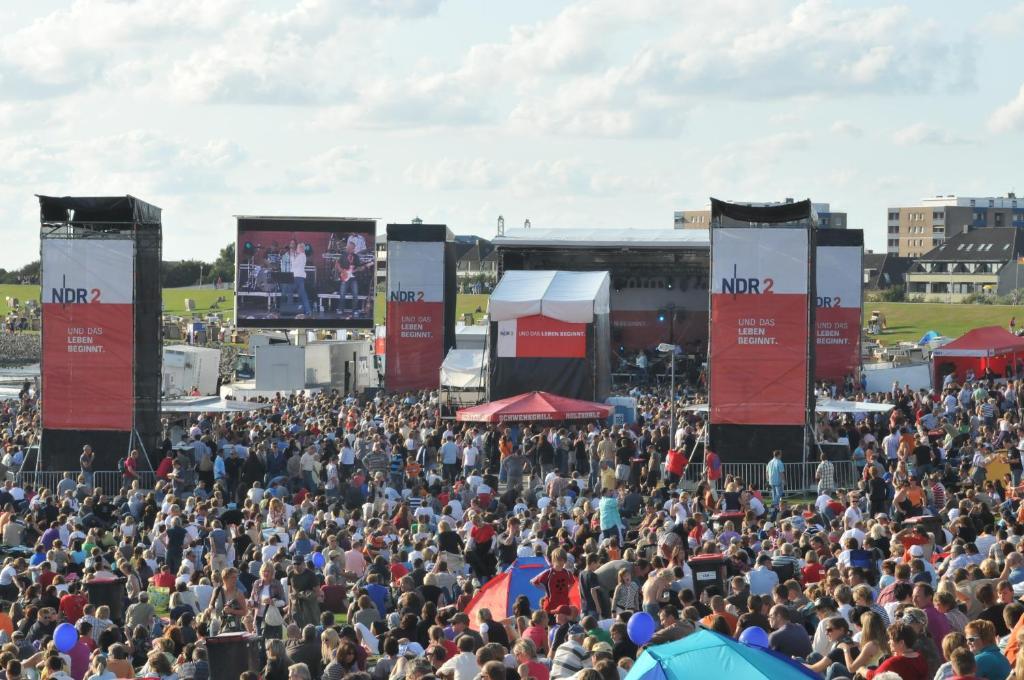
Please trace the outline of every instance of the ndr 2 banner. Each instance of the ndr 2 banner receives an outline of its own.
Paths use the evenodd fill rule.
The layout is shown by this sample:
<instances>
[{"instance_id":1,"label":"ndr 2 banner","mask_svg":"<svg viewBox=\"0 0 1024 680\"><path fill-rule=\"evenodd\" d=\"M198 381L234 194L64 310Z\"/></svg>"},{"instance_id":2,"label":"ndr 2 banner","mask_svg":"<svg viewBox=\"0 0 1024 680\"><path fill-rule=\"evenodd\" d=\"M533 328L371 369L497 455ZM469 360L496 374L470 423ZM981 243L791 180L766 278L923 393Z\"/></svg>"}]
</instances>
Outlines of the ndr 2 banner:
<instances>
[{"instance_id":1,"label":"ndr 2 banner","mask_svg":"<svg viewBox=\"0 0 1024 680\"><path fill-rule=\"evenodd\" d=\"M715 424L760 425L800 425L805 422L808 374L808 235L806 228L712 228L712 268L710 360L710 421Z\"/></svg>"},{"instance_id":2,"label":"ndr 2 banner","mask_svg":"<svg viewBox=\"0 0 1024 680\"><path fill-rule=\"evenodd\" d=\"M134 296L134 243L129 240L71 240L49 239L42 243L42 355L43 427L47 429L130 430L133 424Z\"/></svg>"}]
</instances>

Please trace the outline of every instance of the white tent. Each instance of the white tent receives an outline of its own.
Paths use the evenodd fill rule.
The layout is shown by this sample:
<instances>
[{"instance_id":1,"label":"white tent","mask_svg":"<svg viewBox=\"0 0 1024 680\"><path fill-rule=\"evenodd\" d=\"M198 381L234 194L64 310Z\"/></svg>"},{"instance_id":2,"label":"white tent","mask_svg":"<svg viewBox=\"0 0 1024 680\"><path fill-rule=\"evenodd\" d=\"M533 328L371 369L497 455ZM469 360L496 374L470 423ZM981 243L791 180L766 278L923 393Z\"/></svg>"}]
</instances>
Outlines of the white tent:
<instances>
[{"instance_id":1,"label":"white tent","mask_svg":"<svg viewBox=\"0 0 1024 680\"><path fill-rule=\"evenodd\" d=\"M215 396L208 396L204 397L192 397L162 401L161 411L165 413L215 413L250 412L270 408L273 404L241 400L230 400Z\"/></svg>"},{"instance_id":2,"label":"white tent","mask_svg":"<svg viewBox=\"0 0 1024 680\"><path fill-rule=\"evenodd\" d=\"M847 401L828 399L822 399L817 402L815 410L818 413L853 413L886 412L890 411L895 407L891 404L882 404L869 402ZM685 412L708 412L708 404L692 404L680 408Z\"/></svg>"},{"instance_id":3,"label":"white tent","mask_svg":"<svg viewBox=\"0 0 1024 680\"><path fill-rule=\"evenodd\" d=\"M595 315L609 314L609 300L610 280L608 272L528 271L506 271L491 295L489 301L489 320L495 322L516 319L528 316L541 315L569 323L592 323Z\"/></svg>"},{"instance_id":4,"label":"white tent","mask_svg":"<svg viewBox=\"0 0 1024 680\"><path fill-rule=\"evenodd\" d=\"M484 390L486 352L482 349L453 349L448 352L440 368L440 386L444 388Z\"/></svg>"}]
</instances>

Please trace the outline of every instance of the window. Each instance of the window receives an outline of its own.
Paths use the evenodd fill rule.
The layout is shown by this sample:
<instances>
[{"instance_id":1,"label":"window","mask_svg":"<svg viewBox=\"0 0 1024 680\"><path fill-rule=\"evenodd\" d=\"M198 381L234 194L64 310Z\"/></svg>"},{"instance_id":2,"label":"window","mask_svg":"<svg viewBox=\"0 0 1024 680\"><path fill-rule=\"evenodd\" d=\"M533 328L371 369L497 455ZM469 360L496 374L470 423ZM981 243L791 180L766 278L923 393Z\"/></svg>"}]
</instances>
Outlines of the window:
<instances>
[{"instance_id":1,"label":"window","mask_svg":"<svg viewBox=\"0 0 1024 680\"><path fill-rule=\"evenodd\" d=\"M891 212L891 210L888 214L888 220L891 221L898 221L899 219L899 212Z\"/></svg>"},{"instance_id":2,"label":"window","mask_svg":"<svg viewBox=\"0 0 1024 680\"><path fill-rule=\"evenodd\" d=\"M994 213L994 226L999 227L1003 227L1005 223L1005 214L1001 212L996 212L998 213Z\"/></svg>"},{"instance_id":3,"label":"window","mask_svg":"<svg viewBox=\"0 0 1024 680\"><path fill-rule=\"evenodd\" d=\"M970 207L975 207L976 203L975 199L970 199L969 203Z\"/></svg>"},{"instance_id":4,"label":"window","mask_svg":"<svg viewBox=\"0 0 1024 680\"><path fill-rule=\"evenodd\" d=\"M942 211L933 211L933 220L943 220L944 218L944 212Z\"/></svg>"}]
</instances>

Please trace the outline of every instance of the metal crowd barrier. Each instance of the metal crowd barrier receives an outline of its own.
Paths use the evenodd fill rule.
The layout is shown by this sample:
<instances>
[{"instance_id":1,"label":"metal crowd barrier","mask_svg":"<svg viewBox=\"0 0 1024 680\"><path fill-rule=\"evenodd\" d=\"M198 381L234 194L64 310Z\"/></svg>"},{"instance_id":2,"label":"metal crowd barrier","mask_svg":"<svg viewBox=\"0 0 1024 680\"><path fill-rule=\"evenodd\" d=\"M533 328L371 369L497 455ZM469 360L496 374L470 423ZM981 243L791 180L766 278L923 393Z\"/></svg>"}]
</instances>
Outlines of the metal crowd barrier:
<instances>
[{"instance_id":1,"label":"metal crowd barrier","mask_svg":"<svg viewBox=\"0 0 1024 680\"><path fill-rule=\"evenodd\" d=\"M20 486L31 485L37 489L48 489L55 494L60 481L69 473L76 482L81 472L80 470L70 471L40 471L28 470L14 474L14 481ZM117 495L126 484L125 476L120 471L98 471L94 473L93 480L94 487L100 488L105 495ZM156 479L153 471L139 471L140 488L149 490L154 488Z\"/></svg>"},{"instance_id":2,"label":"metal crowd barrier","mask_svg":"<svg viewBox=\"0 0 1024 680\"><path fill-rule=\"evenodd\" d=\"M817 493L817 483L815 476L819 462L785 463L785 494L796 494ZM767 462L763 463L722 463L722 480L731 475L740 478L763 492L768 492ZM832 461L836 488L855 489L860 478L859 473L853 461ZM704 477L703 460L695 459L686 469L685 481L692 486L700 482Z\"/></svg>"}]
</instances>

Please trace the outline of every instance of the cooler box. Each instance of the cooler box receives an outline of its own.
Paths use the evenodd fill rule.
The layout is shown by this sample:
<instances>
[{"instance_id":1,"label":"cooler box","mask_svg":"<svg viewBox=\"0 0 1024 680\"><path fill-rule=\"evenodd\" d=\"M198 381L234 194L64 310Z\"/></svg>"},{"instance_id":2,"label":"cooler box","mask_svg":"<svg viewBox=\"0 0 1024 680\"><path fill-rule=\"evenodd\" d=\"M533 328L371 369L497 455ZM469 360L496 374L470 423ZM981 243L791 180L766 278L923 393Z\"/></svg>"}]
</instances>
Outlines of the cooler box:
<instances>
[{"instance_id":1,"label":"cooler box","mask_svg":"<svg viewBox=\"0 0 1024 680\"><path fill-rule=\"evenodd\" d=\"M712 516L711 518L713 525L716 530L720 530L725 523L729 521L733 521L737 530L740 530L745 514L741 511L727 511Z\"/></svg>"},{"instance_id":2,"label":"cooler box","mask_svg":"<svg viewBox=\"0 0 1024 680\"><path fill-rule=\"evenodd\" d=\"M261 668L260 657L260 648L261 638L247 633L228 633L206 638L210 668L210 677L218 679L238 678L245 671L259 672Z\"/></svg>"},{"instance_id":3,"label":"cooler box","mask_svg":"<svg viewBox=\"0 0 1024 680\"><path fill-rule=\"evenodd\" d=\"M713 587L718 588L718 593L724 596L727 592L725 588L726 580L726 560L723 554L719 553L696 555L687 562L693 573L694 593L698 598L704 590Z\"/></svg>"},{"instance_id":4,"label":"cooler box","mask_svg":"<svg viewBox=\"0 0 1024 680\"><path fill-rule=\"evenodd\" d=\"M124 624L124 602L126 590L126 578L120 578L87 581L83 583L87 592L89 602L97 607L105 605L110 608L110 619L119 626Z\"/></svg>"}]
</instances>

